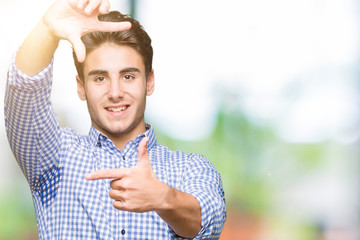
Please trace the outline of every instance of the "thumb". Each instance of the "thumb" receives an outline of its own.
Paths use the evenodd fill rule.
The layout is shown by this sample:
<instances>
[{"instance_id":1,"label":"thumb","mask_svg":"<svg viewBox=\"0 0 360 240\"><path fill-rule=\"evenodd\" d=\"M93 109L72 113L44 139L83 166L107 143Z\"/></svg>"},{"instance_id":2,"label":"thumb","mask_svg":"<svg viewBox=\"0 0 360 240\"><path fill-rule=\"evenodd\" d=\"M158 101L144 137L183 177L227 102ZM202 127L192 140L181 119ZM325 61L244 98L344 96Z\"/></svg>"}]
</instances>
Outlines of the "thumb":
<instances>
[{"instance_id":1,"label":"thumb","mask_svg":"<svg viewBox=\"0 0 360 240\"><path fill-rule=\"evenodd\" d=\"M84 62L86 54L86 50L84 44L81 39L80 37L74 36L69 36L69 40L73 46L74 50L75 53L79 62Z\"/></svg>"},{"instance_id":2,"label":"thumb","mask_svg":"<svg viewBox=\"0 0 360 240\"><path fill-rule=\"evenodd\" d=\"M138 148L138 161L137 165L149 165L151 166L148 154L147 147L147 146L149 139L148 137L144 137L140 142Z\"/></svg>"}]
</instances>

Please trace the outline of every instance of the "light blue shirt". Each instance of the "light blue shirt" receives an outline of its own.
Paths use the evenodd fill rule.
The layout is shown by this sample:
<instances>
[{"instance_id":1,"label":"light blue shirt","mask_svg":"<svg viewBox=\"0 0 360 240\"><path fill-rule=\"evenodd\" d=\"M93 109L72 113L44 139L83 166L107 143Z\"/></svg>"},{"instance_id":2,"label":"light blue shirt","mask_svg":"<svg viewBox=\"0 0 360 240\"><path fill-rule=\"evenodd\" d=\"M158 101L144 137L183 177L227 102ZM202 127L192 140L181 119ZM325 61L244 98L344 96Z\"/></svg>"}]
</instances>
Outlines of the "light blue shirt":
<instances>
[{"instance_id":1,"label":"light blue shirt","mask_svg":"<svg viewBox=\"0 0 360 240\"><path fill-rule=\"evenodd\" d=\"M124 151L118 150L110 139L92 127L88 136L81 136L72 129L60 127L50 101L52 78L52 63L36 76L30 77L17 70L14 61L9 70L5 99L5 121L8 138L12 151L30 186L37 218L37 223L39 238L44 240L57 239L108 239L180 239L170 228L155 212L135 213L117 210L112 206L113 200L109 197L110 183L109 179L90 181L85 180L85 174L96 170L112 168L129 168L135 166L138 160L137 148L140 141L144 136L149 136L148 151L153 170L159 180L178 190L191 194L199 201L201 209L202 228L196 239L218 239L224 224L226 217L225 199L220 176L212 164L201 155L193 154L187 155L179 151L171 151L166 147L158 144L153 129L150 125L146 125L146 132L140 135L134 140L127 143Z\"/></svg>"}]
</instances>

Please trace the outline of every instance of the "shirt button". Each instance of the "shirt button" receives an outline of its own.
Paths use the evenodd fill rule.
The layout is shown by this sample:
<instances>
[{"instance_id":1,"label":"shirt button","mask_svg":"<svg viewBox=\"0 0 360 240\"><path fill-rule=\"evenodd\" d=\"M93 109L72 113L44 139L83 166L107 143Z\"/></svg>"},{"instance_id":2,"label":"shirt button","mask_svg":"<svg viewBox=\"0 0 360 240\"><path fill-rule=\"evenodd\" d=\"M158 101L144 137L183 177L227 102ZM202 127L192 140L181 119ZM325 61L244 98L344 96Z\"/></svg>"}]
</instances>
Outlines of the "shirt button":
<instances>
[{"instance_id":1,"label":"shirt button","mask_svg":"<svg viewBox=\"0 0 360 240\"><path fill-rule=\"evenodd\" d=\"M125 156L122 156L123 160L125 160Z\"/></svg>"},{"instance_id":2,"label":"shirt button","mask_svg":"<svg viewBox=\"0 0 360 240\"><path fill-rule=\"evenodd\" d=\"M125 234L125 230L123 229L121 232L122 236L123 235Z\"/></svg>"},{"instance_id":3,"label":"shirt button","mask_svg":"<svg viewBox=\"0 0 360 240\"><path fill-rule=\"evenodd\" d=\"M97 144L98 147L101 147L101 143L100 140Z\"/></svg>"}]
</instances>

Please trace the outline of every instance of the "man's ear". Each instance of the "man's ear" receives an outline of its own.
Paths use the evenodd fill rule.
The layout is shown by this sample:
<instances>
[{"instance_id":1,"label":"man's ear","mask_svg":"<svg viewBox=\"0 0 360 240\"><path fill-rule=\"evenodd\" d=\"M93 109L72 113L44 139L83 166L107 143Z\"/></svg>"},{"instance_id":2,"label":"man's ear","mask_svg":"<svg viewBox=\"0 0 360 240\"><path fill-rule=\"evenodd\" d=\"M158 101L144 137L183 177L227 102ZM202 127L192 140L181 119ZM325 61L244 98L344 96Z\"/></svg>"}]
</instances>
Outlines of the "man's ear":
<instances>
[{"instance_id":1,"label":"man's ear","mask_svg":"<svg viewBox=\"0 0 360 240\"><path fill-rule=\"evenodd\" d=\"M76 76L77 86L77 92L80 99L84 101L86 100L86 96L85 91L84 82L80 79L79 75Z\"/></svg>"},{"instance_id":2,"label":"man's ear","mask_svg":"<svg viewBox=\"0 0 360 240\"><path fill-rule=\"evenodd\" d=\"M148 96L152 95L153 91L154 93L155 83L154 74L154 70L152 69L150 74L149 75L148 80L147 78L147 82L146 95Z\"/></svg>"}]
</instances>

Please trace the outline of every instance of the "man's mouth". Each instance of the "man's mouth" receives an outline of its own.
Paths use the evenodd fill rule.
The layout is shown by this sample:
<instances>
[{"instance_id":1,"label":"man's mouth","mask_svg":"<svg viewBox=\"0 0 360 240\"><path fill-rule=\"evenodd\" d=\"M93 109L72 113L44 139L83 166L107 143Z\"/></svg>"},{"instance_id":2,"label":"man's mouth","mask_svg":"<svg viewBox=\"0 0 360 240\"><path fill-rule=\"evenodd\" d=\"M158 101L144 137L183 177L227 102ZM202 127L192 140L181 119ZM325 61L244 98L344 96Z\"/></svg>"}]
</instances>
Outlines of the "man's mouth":
<instances>
[{"instance_id":1,"label":"man's mouth","mask_svg":"<svg viewBox=\"0 0 360 240\"><path fill-rule=\"evenodd\" d=\"M125 106L113 107L107 107L106 109L111 112L119 112L124 111L130 106L128 105L123 105Z\"/></svg>"}]
</instances>

